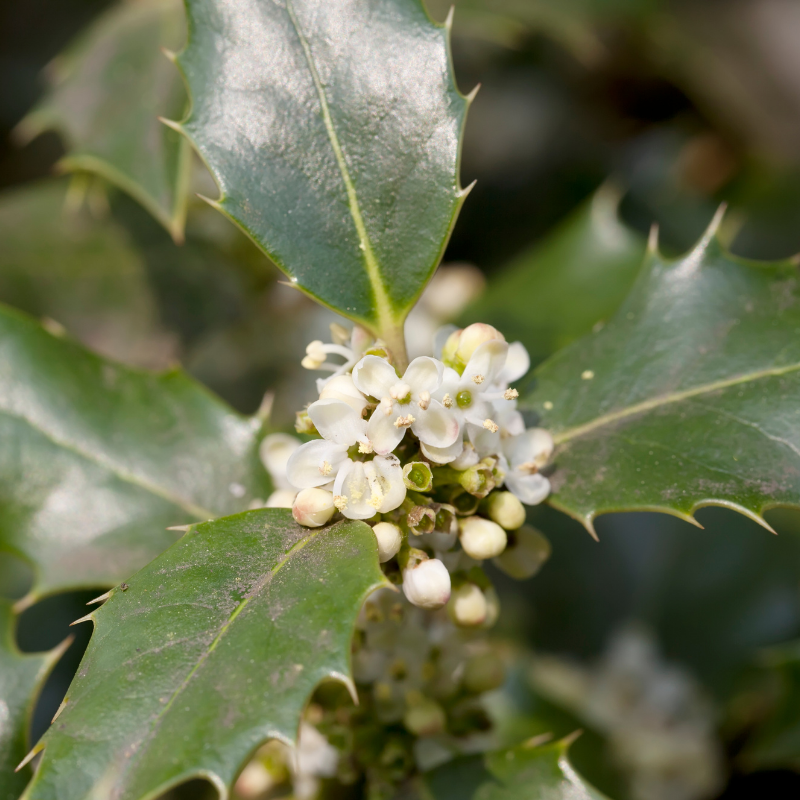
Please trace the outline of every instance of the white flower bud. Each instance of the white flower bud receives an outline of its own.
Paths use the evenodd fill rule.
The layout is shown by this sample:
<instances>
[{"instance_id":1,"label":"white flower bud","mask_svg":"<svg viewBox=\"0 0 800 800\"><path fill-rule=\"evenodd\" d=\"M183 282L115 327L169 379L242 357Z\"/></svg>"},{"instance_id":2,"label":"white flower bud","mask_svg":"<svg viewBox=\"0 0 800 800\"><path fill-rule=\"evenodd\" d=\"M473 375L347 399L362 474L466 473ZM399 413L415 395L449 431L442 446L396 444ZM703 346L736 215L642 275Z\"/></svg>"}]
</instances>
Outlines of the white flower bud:
<instances>
[{"instance_id":1,"label":"white flower bud","mask_svg":"<svg viewBox=\"0 0 800 800\"><path fill-rule=\"evenodd\" d=\"M485 596L479 587L472 583L464 583L452 592L447 608L449 616L454 623L462 627L475 627L480 625L485 621L487 613L487 604Z\"/></svg>"},{"instance_id":2,"label":"white flower bud","mask_svg":"<svg viewBox=\"0 0 800 800\"><path fill-rule=\"evenodd\" d=\"M460 373L469 361L477 348L486 342L498 340L505 341L504 335L492 326L484 323L475 323L462 330L454 331L447 340L442 351L442 360L447 364L453 365Z\"/></svg>"},{"instance_id":3,"label":"white flower bud","mask_svg":"<svg viewBox=\"0 0 800 800\"><path fill-rule=\"evenodd\" d=\"M510 544L506 550L494 560L494 564L501 570L511 577L520 580L531 577L536 574L549 557L551 553L551 545L544 535L532 527L524 526L513 533Z\"/></svg>"},{"instance_id":4,"label":"white flower bud","mask_svg":"<svg viewBox=\"0 0 800 800\"><path fill-rule=\"evenodd\" d=\"M478 561L499 556L507 546L507 534L500 525L490 520L477 516L473 516L460 520L459 524L460 532L460 540L463 550L472 558Z\"/></svg>"},{"instance_id":5,"label":"white flower bud","mask_svg":"<svg viewBox=\"0 0 800 800\"><path fill-rule=\"evenodd\" d=\"M450 575L443 563L437 559L428 559L417 563L403 570L403 591L408 600L416 606L429 609L437 609L443 607L449 600L451 589Z\"/></svg>"},{"instance_id":6,"label":"white flower bud","mask_svg":"<svg viewBox=\"0 0 800 800\"><path fill-rule=\"evenodd\" d=\"M473 657L466 663L461 683L469 693L480 694L500 687L505 682L505 671L501 659L492 651Z\"/></svg>"},{"instance_id":7,"label":"white flower bud","mask_svg":"<svg viewBox=\"0 0 800 800\"><path fill-rule=\"evenodd\" d=\"M346 403L355 410L360 416L367 405L367 398L356 388L351 374L345 374L333 378L328 381L320 394L320 399L332 399L339 400Z\"/></svg>"},{"instance_id":8,"label":"white flower bud","mask_svg":"<svg viewBox=\"0 0 800 800\"><path fill-rule=\"evenodd\" d=\"M297 494L295 490L278 489L269 496L264 507L269 508L292 508Z\"/></svg>"},{"instance_id":9,"label":"white flower bud","mask_svg":"<svg viewBox=\"0 0 800 800\"><path fill-rule=\"evenodd\" d=\"M380 522L373 526L373 531L376 537L378 546L379 562L384 563L388 561L396 555L400 548L402 543L402 534L401 530L397 525L387 522Z\"/></svg>"},{"instance_id":10,"label":"white flower bud","mask_svg":"<svg viewBox=\"0 0 800 800\"><path fill-rule=\"evenodd\" d=\"M494 492L486 499L486 510L490 518L506 530L516 530L524 524L526 517L526 511L520 500L510 492Z\"/></svg>"},{"instance_id":11,"label":"white flower bud","mask_svg":"<svg viewBox=\"0 0 800 800\"><path fill-rule=\"evenodd\" d=\"M493 627L497 621L500 611L500 604L498 595L493 587L490 587L483 592L486 600L487 608L486 618L480 627L485 630Z\"/></svg>"},{"instance_id":12,"label":"white flower bud","mask_svg":"<svg viewBox=\"0 0 800 800\"><path fill-rule=\"evenodd\" d=\"M332 493L323 489L315 488L307 488L299 492L292 507L292 515L298 523L307 527L320 527L326 524L334 514L334 501Z\"/></svg>"}]
</instances>

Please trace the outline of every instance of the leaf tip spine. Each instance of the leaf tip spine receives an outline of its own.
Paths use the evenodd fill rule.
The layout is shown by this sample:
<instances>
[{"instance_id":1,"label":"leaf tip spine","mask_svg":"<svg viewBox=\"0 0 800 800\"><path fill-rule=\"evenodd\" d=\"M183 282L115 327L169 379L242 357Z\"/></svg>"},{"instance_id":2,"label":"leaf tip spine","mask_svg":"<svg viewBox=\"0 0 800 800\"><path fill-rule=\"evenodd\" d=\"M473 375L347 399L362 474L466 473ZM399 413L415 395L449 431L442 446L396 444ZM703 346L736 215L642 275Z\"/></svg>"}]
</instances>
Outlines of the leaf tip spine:
<instances>
[{"instance_id":1,"label":"leaf tip spine","mask_svg":"<svg viewBox=\"0 0 800 800\"><path fill-rule=\"evenodd\" d=\"M338 681L344 685L353 701L354 705L359 706L359 700L357 690L353 679L349 676L337 671L338 672L331 672L330 677Z\"/></svg>"},{"instance_id":2,"label":"leaf tip spine","mask_svg":"<svg viewBox=\"0 0 800 800\"><path fill-rule=\"evenodd\" d=\"M477 83L475 86L465 97L468 106L472 104L480 89L482 85L481 83Z\"/></svg>"},{"instance_id":3,"label":"leaf tip spine","mask_svg":"<svg viewBox=\"0 0 800 800\"><path fill-rule=\"evenodd\" d=\"M583 729L578 729L565 736L559 740L559 744L565 749L567 749L584 733Z\"/></svg>"},{"instance_id":4,"label":"leaf tip spine","mask_svg":"<svg viewBox=\"0 0 800 800\"><path fill-rule=\"evenodd\" d=\"M17 766L14 771L18 772L25 766L42 750L42 746L38 744L31 749L31 750L25 757Z\"/></svg>"},{"instance_id":5,"label":"leaf tip spine","mask_svg":"<svg viewBox=\"0 0 800 800\"><path fill-rule=\"evenodd\" d=\"M274 404L275 394L273 391L269 391L264 394L255 416L262 424L270 418Z\"/></svg>"},{"instance_id":6,"label":"leaf tip spine","mask_svg":"<svg viewBox=\"0 0 800 800\"><path fill-rule=\"evenodd\" d=\"M87 602L86 606L97 604L103 602L111 597L112 591L110 590L100 596L93 599Z\"/></svg>"},{"instance_id":7,"label":"leaf tip spine","mask_svg":"<svg viewBox=\"0 0 800 800\"><path fill-rule=\"evenodd\" d=\"M176 64L178 59L178 54L174 51L166 47L162 46L160 49L162 53L168 60L174 64Z\"/></svg>"},{"instance_id":8,"label":"leaf tip spine","mask_svg":"<svg viewBox=\"0 0 800 800\"><path fill-rule=\"evenodd\" d=\"M463 203L471 192L477 183L477 179L475 179L466 187L457 190L457 196L459 200Z\"/></svg>"},{"instance_id":9,"label":"leaf tip spine","mask_svg":"<svg viewBox=\"0 0 800 800\"><path fill-rule=\"evenodd\" d=\"M722 202L715 213L703 237L703 241L709 241L713 238L718 235L720 227L722 223L728 208L727 202Z\"/></svg>"},{"instance_id":10,"label":"leaf tip spine","mask_svg":"<svg viewBox=\"0 0 800 800\"><path fill-rule=\"evenodd\" d=\"M648 254L654 256L658 256L659 252L658 246L659 242L659 228L658 223L654 222L651 226L648 236L647 249Z\"/></svg>"},{"instance_id":11,"label":"leaf tip spine","mask_svg":"<svg viewBox=\"0 0 800 800\"><path fill-rule=\"evenodd\" d=\"M74 626L80 623L94 619L92 616L93 612L90 613L70 623L70 627Z\"/></svg>"},{"instance_id":12,"label":"leaf tip spine","mask_svg":"<svg viewBox=\"0 0 800 800\"><path fill-rule=\"evenodd\" d=\"M181 134L185 134L182 126L179 122L165 118L165 117L160 116L157 117L158 121L170 128Z\"/></svg>"},{"instance_id":13,"label":"leaf tip spine","mask_svg":"<svg viewBox=\"0 0 800 800\"><path fill-rule=\"evenodd\" d=\"M68 700L66 696L59 706L52 719L50 724L54 724L63 711L66 707Z\"/></svg>"},{"instance_id":14,"label":"leaf tip spine","mask_svg":"<svg viewBox=\"0 0 800 800\"><path fill-rule=\"evenodd\" d=\"M171 526L165 529L172 532L173 531L188 532L193 527L192 523L187 525L182 525Z\"/></svg>"},{"instance_id":15,"label":"leaf tip spine","mask_svg":"<svg viewBox=\"0 0 800 800\"><path fill-rule=\"evenodd\" d=\"M582 522L587 531L592 538L597 542L599 542L599 538L597 534L596 530L594 526L594 515L588 515L583 518Z\"/></svg>"},{"instance_id":16,"label":"leaf tip spine","mask_svg":"<svg viewBox=\"0 0 800 800\"><path fill-rule=\"evenodd\" d=\"M443 24L449 38L450 34L451 36L455 10L455 5L451 4L446 18Z\"/></svg>"},{"instance_id":17,"label":"leaf tip spine","mask_svg":"<svg viewBox=\"0 0 800 800\"><path fill-rule=\"evenodd\" d=\"M201 200L205 202L213 208L221 213L225 213L222 207L221 203L206 196L201 194L197 193L197 197Z\"/></svg>"}]
</instances>

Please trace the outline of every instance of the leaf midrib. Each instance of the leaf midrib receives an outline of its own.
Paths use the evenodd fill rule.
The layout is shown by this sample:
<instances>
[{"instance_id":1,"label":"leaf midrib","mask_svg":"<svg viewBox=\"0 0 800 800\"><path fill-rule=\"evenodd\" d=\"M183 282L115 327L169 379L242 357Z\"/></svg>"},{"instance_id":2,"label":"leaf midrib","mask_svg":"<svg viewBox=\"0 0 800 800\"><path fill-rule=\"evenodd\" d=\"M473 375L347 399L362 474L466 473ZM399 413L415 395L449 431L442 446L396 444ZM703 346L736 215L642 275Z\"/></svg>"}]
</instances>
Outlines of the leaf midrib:
<instances>
[{"instance_id":1,"label":"leaf midrib","mask_svg":"<svg viewBox=\"0 0 800 800\"><path fill-rule=\"evenodd\" d=\"M51 431L41 427L25 415L13 413L6 408L0 408L0 415L26 423L32 429L50 441L57 446L105 469L123 482L133 485L167 501L180 508L200 520L215 518L218 514L170 492L151 482L146 480L132 472L121 469L118 464L88 450L79 447L75 442L58 437Z\"/></svg>"},{"instance_id":2,"label":"leaf midrib","mask_svg":"<svg viewBox=\"0 0 800 800\"><path fill-rule=\"evenodd\" d=\"M292 6L292 0L286 0L286 10L303 50L319 100L323 119L331 146L335 156L345 188L348 200L348 208L358 236L366 273L373 291L380 331L387 328L395 318L392 306L382 280L379 265L371 244L362 215L355 186L350 175L333 122L324 88L314 61L309 44L301 30Z\"/></svg>"},{"instance_id":3,"label":"leaf midrib","mask_svg":"<svg viewBox=\"0 0 800 800\"><path fill-rule=\"evenodd\" d=\"M222 638L239 615L249 603L252 598L257 597L261 591L294 555L315 539L321 533L330 529L326 527L310 529L307 535L293 545L273 568L266 572L244 599L240 601L209 646L198 658L196 663L173 693L160 712L153 720L147 735L140 740L136 750L142 753L142 745L153 737L158 728L160 723L184 689L188 686L192 678L203 665L217 647Z\"/></svg>"},{"instance_id":4,"label":"leaf midrib","mask_svg":"<svg viewBox=\"0 0 800 800\"><path fill-rule=\"evenodd\" d=\"M800 364L794 364L789 366L758 371L706 384L679 392L662 395L599 417L587 423L567 429L552 436L556 445L565 443L623 419L643 413L659 407L683 401L690 398L768 377L779 376L800 370Z\"/></svg>"}]
</instances>

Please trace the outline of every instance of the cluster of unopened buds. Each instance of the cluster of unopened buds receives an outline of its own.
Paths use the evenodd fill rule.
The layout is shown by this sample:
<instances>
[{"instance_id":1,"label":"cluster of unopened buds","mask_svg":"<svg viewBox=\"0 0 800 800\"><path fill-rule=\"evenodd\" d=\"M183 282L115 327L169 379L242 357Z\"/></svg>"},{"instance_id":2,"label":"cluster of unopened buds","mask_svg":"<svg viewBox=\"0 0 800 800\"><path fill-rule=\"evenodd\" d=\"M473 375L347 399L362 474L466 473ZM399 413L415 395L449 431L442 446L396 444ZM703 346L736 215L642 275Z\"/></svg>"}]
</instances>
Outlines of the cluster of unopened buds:
<instances>
[{"instance_id":1,"label":"cluster of unopened buds","mask_svg":"<svg viewBox=\"0 0 800 800\"><path fill-rule=\"evenodd\" d=\"M278 487L266 505L291 507L295 521L309 527L324 526L337 515L372 524L380 560L412 604L432 610L447 605L451 620L463 627L489 627L498 615L497 597L479 565L489 558L512 577L525 578L537 571L550 549L539 533L525 526L525 505L537 505L550 494L550 482L542 473L553 453L553 441L547 430L526 427L516 402L518 392L509 385L523 376L529 367L529 357L521 343L508 343L494 327L476 323L462 330L452 329L438 333L433 348L439 357L416 357L400 376L385 348L357 326L352 332L333 325L333 343L311 342L302 366L332 373L316 382L320 398L298 413L297 432L314 438L303 443L283 433L266 437L261 454Z\"/></svg>"}]
</instances>

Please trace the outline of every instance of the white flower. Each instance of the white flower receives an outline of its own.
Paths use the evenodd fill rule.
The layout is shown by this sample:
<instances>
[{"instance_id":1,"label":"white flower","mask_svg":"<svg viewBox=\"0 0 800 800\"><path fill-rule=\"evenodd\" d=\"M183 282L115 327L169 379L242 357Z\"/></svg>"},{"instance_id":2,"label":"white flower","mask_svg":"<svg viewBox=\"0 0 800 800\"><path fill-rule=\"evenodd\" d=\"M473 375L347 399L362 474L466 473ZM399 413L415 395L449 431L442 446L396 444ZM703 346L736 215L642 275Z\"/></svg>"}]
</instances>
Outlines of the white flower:
<instances>
[{"instance_id":1,"label":"white flower","mask_svg":"<svg viewBox=\"0 0 800 800\"><path fill-rule=\"evenodd\" d=\"M365 462L353 461L348 458L340 465L333 488L334 502L344 516L351 519L368 519L378 513L386 513L395 509L401 505L406 495L406 488L399 459L392 454L384 456L377 456L371 461Z\"/></svg>"},{"instance_id":2,"label":"white flower","mask_svg":"<svg viewBox=\"0 0 800 800\"><path fill-rule=\"evenodd\" d=\"M292 455L302 443L296 437L283 433L275 433L265 437L261 443L259 449L260 457L271 478L276 489L281 490L287 490L292 488L286 476L287 462Z\"/></svg>"},{"instance_id":3,"label":"white flower","mask_svg":"<svg viewBox=\"0 0 800 800\"><path fill-rule=\"evenodd\" d=\"M462 433L466 429L472 441L483 430L496 431L494 398L502 400L502 393L497 393L496 386L505 365L508 349L508 344L500 340L491 340L476 347L461 376L453 368L445 368L441 384L433 396L452 412ZM424 442L422 448L424 455L436 463L449 463L461 454L461 436L457 436L450 447L443 447Z\"/></svg>"},{"instance_id":4,"label":"white flower","mask_svg":"<svg viewBox=\"0 0 800 800\"><path fill-rule=\"evenodd\" d=\"M353 379L356 386L361 392L380 401L369 421L368 434L376 452L380 454L390 453L397 447L409 427L423 444L437 448L446 448L455 442L459 433L458 422L451 413L432 397L441 384L444 367L442 363L430 357L420 357L411 362L402 379L398 378L394 368L384 359L371 355L364 357L353 369Z\"/></svg>"},{"instance_id":5,"label":"white flower","mask_svg":"<svg viewBox=\"0 0 800 800\"><path fill-rule=\"evenodd\" d=\"M355 326L350 332L335 323L331 328L331 332L334 343L326 344L319 340L312 341L306 348L306 355L301 362L302 366L310 370L318 370L329 371L333 373L330 377L317 380L317 391L321 393L326 384L337 377L348 373L374 340L368 332L359 326ZM338 355L345 359L343 364L328 363L328 355Z\"/></svg>"},{"instance_id":6,"label":"white flower","mask_svg":"<svg viewBox=\"0 0 800 800\"><path fill-rule=\"evenodd\" d=\"M530 367L530 357L524 345L520 342L509 343L506 361L503 368L497 377L496 387L504 390L510 384L524 376L528 371Z\"/></svg>"},{"instance_id":7,"label":"white flower","mask_svg":"<svg viewBox=\"0 0 800 800\"><path fill-rule=\"evenodd\" d=\"M503 453L508 462L505 477L505 486L524 503L528 505L538 505L550 494L550 481L538 471L546 465L552 454L554 447L553 439L545 429L534 428L505 440L503 444Z\"/></svg>"},{"instance_id":8,"label":"white flower","mask_svg":"<svg viewBox=\"0 0 800 800\"><path fill-rule=\"evenodd\" d=\"M336 478L340 468L348 459L348 449L358 444L360 452L367 453L373 451L367 435L367 423L362 419L357 411L345 402L334 399L325 399L313 403L308 409L308 414L323 439L310 441L300 446L290 457L287 464L287 477L293 488L302 489L323 486L330 483Z\"/></svg>"},{"instance_id":9,"label":"white flower","mask_svg":"<svg viewBox=\"0 0 800 800\"><path fill-rule=\"evenodd\" d=\"M367 405L367 401L363 394L357 389L350 374L336 376L328 380L323 387L320 393L320 399L332 399L339 400L348 404L361 416Z\"/></svg>"}]
</instances>

